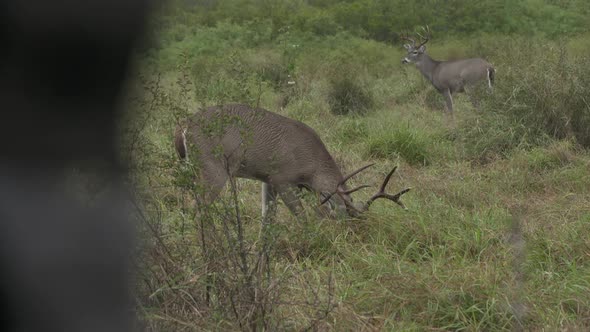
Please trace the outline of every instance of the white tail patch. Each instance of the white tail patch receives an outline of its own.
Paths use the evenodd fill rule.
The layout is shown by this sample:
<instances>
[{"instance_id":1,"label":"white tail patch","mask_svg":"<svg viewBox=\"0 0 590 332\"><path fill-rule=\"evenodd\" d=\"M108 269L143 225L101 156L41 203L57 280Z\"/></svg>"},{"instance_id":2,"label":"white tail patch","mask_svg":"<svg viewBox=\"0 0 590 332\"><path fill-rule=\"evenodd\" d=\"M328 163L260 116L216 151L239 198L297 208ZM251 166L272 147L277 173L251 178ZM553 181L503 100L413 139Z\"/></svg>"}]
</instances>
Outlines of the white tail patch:
<instances>
[{"instance_id":1,"label":"white tail patch","mask_svg":"<svg viewBox=\"0 0 590 332\"><path fill-rule=\"evenodd\" d=\"M186 141L186 136L187 128L186 128L182 130L182 142L185 154L185 159L189 160L188 159L188 151Z\"/></svg>"}]
</instances>

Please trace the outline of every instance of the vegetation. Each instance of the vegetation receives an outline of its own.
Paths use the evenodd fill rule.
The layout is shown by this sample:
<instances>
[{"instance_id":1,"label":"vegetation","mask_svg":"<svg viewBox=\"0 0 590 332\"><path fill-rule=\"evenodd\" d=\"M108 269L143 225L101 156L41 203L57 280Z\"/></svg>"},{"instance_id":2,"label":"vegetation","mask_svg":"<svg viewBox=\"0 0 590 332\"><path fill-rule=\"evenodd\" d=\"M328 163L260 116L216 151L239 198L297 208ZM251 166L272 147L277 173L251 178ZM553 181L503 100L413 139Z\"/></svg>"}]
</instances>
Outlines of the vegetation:
<instances>
[{"instance_id":1,"label":"vegetation","mask_svg":"<svg viewBox=\"0 0 590 332\"><path fill-rule=\"evenodd\" d=\"M584 0L471 1L289 0L180 0L169 3L151 20L152 43L138 51L138 64L127 100L130 118L122 124L124 143L122 153L129 161L136 187L141 243L138 248L137 302L140 319L155 331L196 330L584 330L590 329L590 56L590 4ZM198 186L192 179L197 165L179 162L172 145L175 125L200 107L236 101L262 107L304 122L316 130L344 170L353 170L371 161L377 164L353 180L374 186L353 195L366 200L392 166L400 165L389 190L410 186L414 189L404 197L408 212L388 202L376 201L367 217L357 220L320 219L311 212L298 220L279 202L276 218L261 220L258 182L243 180L232 182L215 205L206 210L191 203ZM434 34L427 51L437 60L482 55L497 67L495 93L481 92L481 110L475 111L466 96L457 95L454 123L443 113L443 100L413 67L400 65L403 52L397 33L428 23ZM311 211L318 198L304 194Z\"/></svg>"}]
</instances>

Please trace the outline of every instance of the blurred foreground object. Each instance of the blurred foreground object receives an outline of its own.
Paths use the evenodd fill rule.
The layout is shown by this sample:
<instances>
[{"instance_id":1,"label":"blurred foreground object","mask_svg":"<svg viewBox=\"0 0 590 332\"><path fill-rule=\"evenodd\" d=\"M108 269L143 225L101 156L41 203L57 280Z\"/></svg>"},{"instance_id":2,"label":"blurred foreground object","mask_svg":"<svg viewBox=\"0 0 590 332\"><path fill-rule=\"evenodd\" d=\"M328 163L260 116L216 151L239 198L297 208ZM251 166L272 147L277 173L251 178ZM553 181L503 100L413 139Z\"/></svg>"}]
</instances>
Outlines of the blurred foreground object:
<instances>
[{"instance_id":1,"label":"blurred foreground object","mask_svg":"<svg viewBox=\"0 0 590 332\"><path fill-rule=\"evenodd\" d=\"M131 254L133 243L133 226L129 218L128 196L121 182L125 168L118 159L115 134L123 85L129 68L131 51L140 38L149 5L147 0L34 1L22 0L10 0L0 2L0 152L0 302L2 308L1 331L128 331L133 329L133 314L130 290ZM102 177L108 188L90 205L66 189L65 178L69 171L81 164Z\"/></svg>"}]
</instances>

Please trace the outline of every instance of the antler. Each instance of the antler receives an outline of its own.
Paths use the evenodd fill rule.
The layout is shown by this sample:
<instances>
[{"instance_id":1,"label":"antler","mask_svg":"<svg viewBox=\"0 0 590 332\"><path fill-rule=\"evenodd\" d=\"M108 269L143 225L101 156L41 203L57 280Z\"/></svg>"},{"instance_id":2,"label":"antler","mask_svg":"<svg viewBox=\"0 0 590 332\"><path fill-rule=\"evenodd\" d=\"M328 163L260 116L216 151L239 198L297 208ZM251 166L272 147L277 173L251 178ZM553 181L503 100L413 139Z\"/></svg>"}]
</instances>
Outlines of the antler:
<instances>
[{"instance_id":1,"label":"antler","mask_svg":"<svg viewBox=\"0 0 590 332\"><path fill-rule=\"evenodd\" d=\"M376 165L373 163L364 166L354 171L343 178L338 184L338 186L340 186L344 184L351 178L362 171L370 167Z\"/></svg>"},{"instance_id":2,"label":"antler","mask_svg":"<svg viewBox=\"0 0 590 332\"><path fill-rule=\"evenodd\" d=\"M369 185L362 185L352 189L345 191L341 191L339 188L343 185L351 178L362 171L374 165L374 163L372 163L364 166L358 169L344 177L337 185L336 187L336 191L333 192L326 196L320 203L320 205L322 205L326 203L334 194L350 194L364 188L369 187Z\"/></svg>"},{"instance_id":3,"label":"antler","mask_svg":"<svg viewBox=\"0 0 590 332\"><path fill-rule=\"evenodd\" d=\"M400 39L408 41L412 43L412 47L415 47L416 41L414 39L410 38L408 34L406 33L402 34L400 34Z\"/></svg>"},{"instance_id":4,"label":"antler","mask_svg":"<svg viewBox=\"0 0 590 332\"><path fill-rule=\"evenodd\" d=\"M384 191L393 174L397 169L396 165L388 175L387 175L378 192L371 197L365 204L367 210L371 204L378 198L385 198L390 200L400 205L403 209L408 210L405 206L400 200L401 196L411 190L411 188L407 188L401 191L394 195L388 194Z\"/></svg>"},{"instance_id":5,"label":"antler","mask_svg":"<svg viewBox=\"0 0 590 332\"><path fill-rule=\"evenodd\" d=\"M424 41L416 48L418 48L424 45L428 42L431 37L431 33L430 29L428 25L426 25L426 28L422 27L422 29L426 35L426 37L422 35L422 34L418 32L417 35Z\"/></svg>"},{"instance_id":6,"label":"antler","mask_svg":"<svg viewBox=\"0 0 590 332\"><path fill-rule=\"evenodd\" d=\"M401 196L410 191L412 188L407 188L401 191L394 195L389 194L385 192L386 187L395 171L398 169L396 165L388 174L385 178L378 192L371 197L365 204L364 211L368 210L370 206L376 199L381 198L385 198L390 200L401 206L403 209L407 210L406 206L400 200ZM346 191L343 191L338 188L342 185L353 176L364 170L369 167L375 164L370 164L360 168L346 176L339 183L335 192L333 192L328 195L321 201L320 205L325 204L333 195L338 194L350 194L364 188L371 187L368 185L362 185Z\"/></svg>"},{"instance_id":7,"label":"antler","mask_svg":"<svg viewBox=\"0 0 590 332\"><path fill-rule=\"evenodd\" d=\"M431 33L430 29L428 25L424 26L426 27L422 27L422 31L423 30L425 35L422 34L418 32L416 34L421 38L421 42L420 45L416 46L416 42L415 39L409 37L408 33L404 33L400 34L400 39L408 41L412 43L411 47L416 49L419 48L427 43L431 37Z\"/></svg>"}]
</instances>

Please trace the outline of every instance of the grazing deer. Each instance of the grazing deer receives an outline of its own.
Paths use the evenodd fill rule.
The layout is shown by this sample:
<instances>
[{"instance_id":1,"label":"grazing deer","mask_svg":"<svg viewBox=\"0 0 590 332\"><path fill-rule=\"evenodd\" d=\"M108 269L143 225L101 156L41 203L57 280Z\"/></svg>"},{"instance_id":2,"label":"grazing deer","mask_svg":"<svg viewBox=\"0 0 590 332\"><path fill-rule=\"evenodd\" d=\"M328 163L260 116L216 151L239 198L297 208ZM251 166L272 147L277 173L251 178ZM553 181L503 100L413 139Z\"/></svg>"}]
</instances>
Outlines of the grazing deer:
<instances>
[{"instance_id":1,"label":"grazing deer","mask_svg":"<svg viewBox=\"0 0 590 332\"><path fill-rule=\"evenodd\" d=\"M185 123L176 127L175 142L176 151L182 159L188 158L190 153L196 153L196 160L199 171L199 180L204 186L204 204L210 204L215 200L230 176L257 180L263 182L262 205L263 216L267 213L269 204L275 201L278 194L294 216L304 211L300 199L296 193L296 189L305 188L322 196L321 206L327 202L332 210L338 215L358 216L369 208L373 201L379 198L385 198L405 207L400 200L401 196L410 190L409 188L392 195L385 193L385 188L396 168L388 174L377 193L364 203L353 202L350 194L368 186L364 185L350 190L346 185L347 180L372 165L362 167L347 176L343 176L340 169L315 131L303 123L260 108L251 108L245 105L234 104L222 106L213 106L198 112Z\"/></svg>"},{"instance_id":2,"label":"grazing deer","mask_svg":"<svg viewBox=\"0 0 590 332\"><path fill-rule=\"evenodd\" d=\"M438 61L431 58L426 52L426 44L430 38L430 29L426 26L426 37L418 33L418 35L422 40L418 46L415 40L407 36L401 36L402 39L412 43L403 45L407 51L407 55L402 60L402 64L414 63L423 76L430 81L435 88L445 97L448 112L453 115L453 99L452 94L460 92L466 92L465 89L473 86L487 79L487 84L491 93L493 88L495 69L490 63L483 59L479 58L474 58L446 61ZM475 107L478 108L478 104L474 97L470 95L471 100Z\"/></svg>"}]
</instances>

